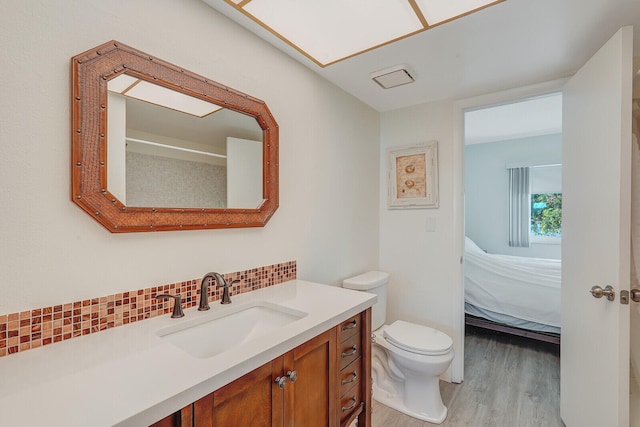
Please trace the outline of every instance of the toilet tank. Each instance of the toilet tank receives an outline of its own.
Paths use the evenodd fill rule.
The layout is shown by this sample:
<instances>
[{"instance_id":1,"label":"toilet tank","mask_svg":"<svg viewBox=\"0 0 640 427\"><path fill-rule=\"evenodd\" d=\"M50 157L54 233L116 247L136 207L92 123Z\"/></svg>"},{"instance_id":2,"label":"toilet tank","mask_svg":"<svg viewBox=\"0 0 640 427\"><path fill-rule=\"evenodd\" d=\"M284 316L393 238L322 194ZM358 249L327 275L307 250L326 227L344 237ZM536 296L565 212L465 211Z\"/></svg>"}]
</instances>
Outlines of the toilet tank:
<instances>
[{"instance_id":1,"label":"toilet tank","mask_svg":"<svg viewBox=\"0 0 640 427\"><path fill-rule=\"evenodd\" d=\"M389 274L384 272L376 271L371 271L343 280L343 288L368 292L376 294L378 299L377 303L372 306L372 330L376 330L383 325L386 319L387 287L389 279Z\"/></svg>"}]
</instances>

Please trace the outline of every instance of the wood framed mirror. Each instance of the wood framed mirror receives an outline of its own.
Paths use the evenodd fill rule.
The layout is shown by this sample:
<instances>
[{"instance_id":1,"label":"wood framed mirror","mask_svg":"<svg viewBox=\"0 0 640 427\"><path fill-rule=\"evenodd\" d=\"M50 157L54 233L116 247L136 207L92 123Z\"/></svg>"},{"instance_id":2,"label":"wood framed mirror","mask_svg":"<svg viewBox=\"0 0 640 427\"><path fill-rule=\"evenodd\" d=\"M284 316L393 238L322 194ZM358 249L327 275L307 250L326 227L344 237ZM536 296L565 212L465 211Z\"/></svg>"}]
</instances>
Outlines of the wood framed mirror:
<instances>
[{"instance_id":1,"label":"wood framed mirror","mask_svg":"<svg viewBox=\"0 0 640 427\"><path fill-rule=\"evenodd\" d=\"M73 202L113 233L249 227L263 227L278 208L278 126L265 102L115 41L111 41L72 58L71 121L72 144L71 189ZM209 181L211 176L223 176L218 182ZM180 165L176 170L169 168L170 163ZM146 168L131 166L145 163ZM184 197L193 190L197 195ZM201 125L205 117L210 123Z\"/></svg>"}]
</instances>

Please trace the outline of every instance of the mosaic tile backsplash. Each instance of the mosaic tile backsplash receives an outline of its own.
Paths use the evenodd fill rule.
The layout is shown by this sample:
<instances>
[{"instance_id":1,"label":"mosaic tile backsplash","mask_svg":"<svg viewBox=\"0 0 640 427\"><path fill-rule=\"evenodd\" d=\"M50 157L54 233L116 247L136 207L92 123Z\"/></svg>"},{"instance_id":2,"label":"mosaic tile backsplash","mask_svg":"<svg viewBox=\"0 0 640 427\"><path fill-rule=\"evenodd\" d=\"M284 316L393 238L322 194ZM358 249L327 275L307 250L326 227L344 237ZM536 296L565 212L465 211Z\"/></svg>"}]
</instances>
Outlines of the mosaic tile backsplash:
<instances>
[{"instance_id":1,"label":"mosaic tile backsplash","mask_svg":"<svg viewBox=\"0 0 640 427\"><path fill-rule=\"evenodd\" d=\"M181 295L183 308L189 308L198 304L201 278L187 281L131 291L91 299L24 311L18 313L0 314L0 357L12 354L120 326L158 316L171 313L173 300L157 300L156 296L162 294ZM231 295L243 293L296 279L297 275L296 261L286 262L223 275L226 281L241 280L230 287ZM209 286L209 302L221 299L221 291L215 286Z\"/></svg>"}]
</instances>

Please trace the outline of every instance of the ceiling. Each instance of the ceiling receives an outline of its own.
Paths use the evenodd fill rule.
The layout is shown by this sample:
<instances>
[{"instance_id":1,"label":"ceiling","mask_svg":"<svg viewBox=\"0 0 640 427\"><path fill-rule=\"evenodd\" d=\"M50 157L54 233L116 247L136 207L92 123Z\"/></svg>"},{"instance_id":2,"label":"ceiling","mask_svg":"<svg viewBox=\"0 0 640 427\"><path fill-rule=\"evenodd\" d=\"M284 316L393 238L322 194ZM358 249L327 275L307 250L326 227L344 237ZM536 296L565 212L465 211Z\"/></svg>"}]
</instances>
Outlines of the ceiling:
<instances>
[{"instance_id":1,"label":"ceiling","mask_svg":"<svg viewBox=\"0 0 640 427\"><path fill-rule=\"evenodd\" d=\"M508 0L428 30L322 68L222 0L203 0L203 1L378 111L382 112L442 99L459 99L537 83L571 75L583 64L622 26L635 25L634 54L640 57L640 0ZM390 89L384 89L370 79L370 73L405 63L416 82Z\"/></svg>"},{"instance_id":2,"label":"ceiling","mask_svg":"<svg viewBox=\"0 0 640 427\"><path fill-rule=\"evenodd\" d=\"M558 134L562 133L562 93L553 93L547 95L531 98L517 102L492 106L486 108L470 110L464 113L464 141L466 145L511 140L537 136Z\"/></svg>"}]
</instances>

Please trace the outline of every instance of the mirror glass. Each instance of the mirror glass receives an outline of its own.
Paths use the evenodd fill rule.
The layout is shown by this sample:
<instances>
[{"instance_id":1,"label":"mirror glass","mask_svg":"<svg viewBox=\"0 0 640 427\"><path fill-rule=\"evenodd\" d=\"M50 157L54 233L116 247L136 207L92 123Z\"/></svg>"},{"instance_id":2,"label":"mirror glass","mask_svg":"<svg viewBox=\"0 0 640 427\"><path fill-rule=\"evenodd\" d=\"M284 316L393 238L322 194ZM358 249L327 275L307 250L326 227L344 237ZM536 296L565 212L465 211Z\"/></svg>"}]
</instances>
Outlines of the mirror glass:
<instances>
[{"instance_id":1,"label":"mirror glass","mask_svg":"<svg viewBox=\"0 0 640 427\"><path fill-rule=\"evenodd\" d=\"M257 208L263 200L262 187L262 130L254 117L221 107L126 74L121 74L108 82L108 173L109 191L127 206L134 207L194 208Z\"/></svg>"}]
</instances>

